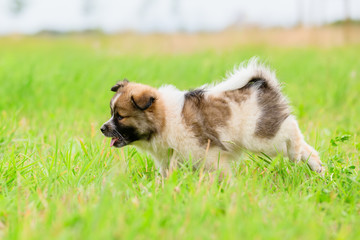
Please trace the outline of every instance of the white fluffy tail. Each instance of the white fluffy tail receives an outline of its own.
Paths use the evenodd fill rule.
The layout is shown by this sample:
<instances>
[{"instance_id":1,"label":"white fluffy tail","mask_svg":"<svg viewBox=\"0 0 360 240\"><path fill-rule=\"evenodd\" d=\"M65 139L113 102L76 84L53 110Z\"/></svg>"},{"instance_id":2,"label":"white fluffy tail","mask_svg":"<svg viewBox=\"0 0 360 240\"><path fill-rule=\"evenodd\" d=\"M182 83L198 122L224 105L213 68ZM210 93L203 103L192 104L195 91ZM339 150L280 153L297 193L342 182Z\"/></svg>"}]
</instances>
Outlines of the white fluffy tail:
<instances>
[{"instance_id":1,"label":"white fluffy tail","mask_svg":"<svg viewBox=\"0 0 360 240\"><path fill-rule=\"evenodd\" d=\"M279 88L279 84L276 78L275 73L268 68L264 64L260 63L257 57L253 57L247 62L241 63L238 67L234 67L233 73L228 73L225 81L221 82L217 84L204 86L210 94L213 93L229 91L239 89L243 87L250 81L255 78L260 78L266 81L271 87L275 88Z\"/></svg>"}]
</instances>

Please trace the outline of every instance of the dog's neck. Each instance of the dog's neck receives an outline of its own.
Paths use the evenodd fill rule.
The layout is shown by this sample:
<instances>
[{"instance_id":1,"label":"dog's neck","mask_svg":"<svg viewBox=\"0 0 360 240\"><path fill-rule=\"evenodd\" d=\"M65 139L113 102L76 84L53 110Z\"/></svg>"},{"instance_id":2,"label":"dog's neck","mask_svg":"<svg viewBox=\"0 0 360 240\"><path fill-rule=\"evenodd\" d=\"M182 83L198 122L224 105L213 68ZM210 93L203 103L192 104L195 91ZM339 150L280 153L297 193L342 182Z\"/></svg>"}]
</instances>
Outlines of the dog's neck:
<instances>
[{"instance_id":1,"label":"dog's neck","mask_svg":"<svg viewBox=\"0 0 360 240\"><path fill-rule=\"evenodd\" d=\"M160 87L159 91L160 101L164 101L163 102L165 113L165 123L162 130L154 139L154 141L158 141L162 146L174 149L179 151L179 144L182 144L179 138L182 134L185 140L188 136L185 135L189 132L188 131L185 126L183 121L182 112L184 104L184 96L185 92L179 90L172 86Z\"/></svg>"},{"instance_id":2,"label":"dog's neck","mask_svg":"<svg viewBox=\"0 0 360 240\"><path fill-rule=\"evenodd\" d=\"M160 131L154 133L149 141L140 141L135 144L134 145L144 150L149 152L153 155L157 155L166 152L170 149L181 152L185 146L185 142L189 137L188 135L189 133L183 121L182 113L184 102L184 96L185 92L179 90L172 86L160 87L159 92L158 101L162 101L161 103L164 108L164 123ZM184 142L178 140L180 139L184 139Z\"/></svg>"}]
</instances>

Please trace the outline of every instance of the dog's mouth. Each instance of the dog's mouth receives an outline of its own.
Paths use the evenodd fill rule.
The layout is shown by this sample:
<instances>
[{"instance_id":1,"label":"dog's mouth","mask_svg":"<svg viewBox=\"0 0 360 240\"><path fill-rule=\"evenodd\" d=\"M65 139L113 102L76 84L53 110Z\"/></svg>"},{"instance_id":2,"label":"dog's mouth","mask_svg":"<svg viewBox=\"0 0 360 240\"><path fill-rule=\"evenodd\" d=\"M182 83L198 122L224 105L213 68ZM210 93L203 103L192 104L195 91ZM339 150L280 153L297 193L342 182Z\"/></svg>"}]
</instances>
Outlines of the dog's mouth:
<instances>
[{"instance_id":1,"label":"dog's mouth","mask_svg":"<svg viewBox=\"0 0 360 240\"><path fill-rule=\"evenodd\" d=\"M113 145L116 144L117 142L120 143L120 142L119 138L112 137L114 138L111 139L110 146L111 147L115 146Z\"/></svg>"},{"instance_id":2,"label":"dog's mouth","mask_svg":"<svg viewBox=\"0 0 360 240\"><path fill-rule=\"evenodd\" d=\"M113 126L109 126L105 124L100 128L100 129L102 133L105 137L110 138L110 147L113 147L120 148L129 144L138 139L140 139L135 134L133 129L128 127L124 127L120 128L121 127L116 128Z\"/></svg>"},{"instance_id":3,"label":"dog's mouth","mask_svg":"<svg viewBox=\"0 0 360 240\"><path fill-rule=\"evenodd\" d=\"M110 147L115 147L119 148L124 146L127 145L126 141L122 138L112 137L110 143Z\"/></svg>"}]
</instances>

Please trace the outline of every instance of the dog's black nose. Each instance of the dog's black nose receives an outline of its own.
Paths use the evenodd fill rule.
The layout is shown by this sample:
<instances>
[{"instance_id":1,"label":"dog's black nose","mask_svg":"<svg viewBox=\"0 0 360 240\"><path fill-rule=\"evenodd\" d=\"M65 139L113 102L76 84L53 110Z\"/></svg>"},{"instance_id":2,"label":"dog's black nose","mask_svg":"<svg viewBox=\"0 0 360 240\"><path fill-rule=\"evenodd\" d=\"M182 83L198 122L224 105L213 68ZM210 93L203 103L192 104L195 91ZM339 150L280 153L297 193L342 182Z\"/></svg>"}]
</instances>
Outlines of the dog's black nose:
<instances>
[{"instance_id":1,"label":"dog's black nose","mask_svg":"<svg viewBox=\"0 0 360 240\"><path fill-rule=\"evenodd\" d=\"M107 128L106 125L103 125L100 129L103 134L105 132Z\"/></svg>"}]
</instances>

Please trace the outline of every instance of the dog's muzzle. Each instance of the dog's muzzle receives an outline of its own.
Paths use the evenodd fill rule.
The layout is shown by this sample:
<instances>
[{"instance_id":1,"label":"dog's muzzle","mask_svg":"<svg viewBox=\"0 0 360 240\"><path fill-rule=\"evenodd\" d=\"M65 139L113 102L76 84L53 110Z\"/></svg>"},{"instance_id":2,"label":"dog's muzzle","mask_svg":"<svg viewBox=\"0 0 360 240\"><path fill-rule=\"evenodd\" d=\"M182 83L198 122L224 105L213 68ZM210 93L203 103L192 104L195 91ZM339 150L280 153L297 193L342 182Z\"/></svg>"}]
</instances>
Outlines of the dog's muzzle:
<instances>
[{"instance_id":1,"label":"dog's muzzle","mask_svg":"<svg viewBox=\"0 0 360 240\"><path fill-rule=\"evenodd\" d=\"M110 129L112 128L106 123L105 124L104 123L100 129L104 136L107 137L111 138L110 147L114 147L112 146L119 148L124 146L127 145L127 144L123 136L114 129Z\"/></svg>"}]
</instances>

